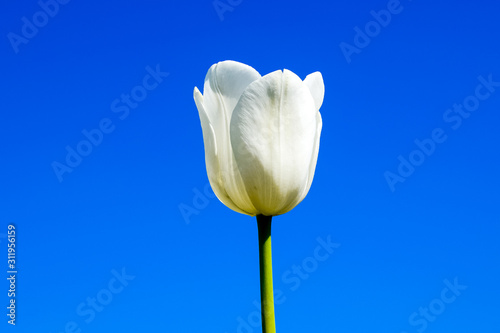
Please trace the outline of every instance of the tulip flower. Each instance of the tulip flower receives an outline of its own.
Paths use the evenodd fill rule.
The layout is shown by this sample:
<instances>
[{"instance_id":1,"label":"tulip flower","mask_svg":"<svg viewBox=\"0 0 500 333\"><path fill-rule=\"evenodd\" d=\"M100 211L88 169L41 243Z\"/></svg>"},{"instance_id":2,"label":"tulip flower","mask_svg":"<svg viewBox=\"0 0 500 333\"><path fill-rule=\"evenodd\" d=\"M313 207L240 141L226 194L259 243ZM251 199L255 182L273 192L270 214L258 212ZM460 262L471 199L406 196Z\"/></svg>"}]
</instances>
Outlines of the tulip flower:
<instances>
[{"instance_id":1,"label":"tulip flower","mask_svg":"<svg viewBox=\"0 0 500 333\"><path fill-rule=\"evenodd\" d=\"M221 202L234 211L252 216L257 216L259 239L263 330L268 333L275 332L271 256L271 217L288 212L300 203L306 196L311 186L317 161L322 122L319 110L323 102L324 90L322 75L318 72L310 74L303 81L290 70L279 70L263 76L250 66L234 61L222 61L210 67L205 79L203 96L195 86L194 97L199 113L203 134L206 168L212 189Z\"/></svg>"}]
</instances>

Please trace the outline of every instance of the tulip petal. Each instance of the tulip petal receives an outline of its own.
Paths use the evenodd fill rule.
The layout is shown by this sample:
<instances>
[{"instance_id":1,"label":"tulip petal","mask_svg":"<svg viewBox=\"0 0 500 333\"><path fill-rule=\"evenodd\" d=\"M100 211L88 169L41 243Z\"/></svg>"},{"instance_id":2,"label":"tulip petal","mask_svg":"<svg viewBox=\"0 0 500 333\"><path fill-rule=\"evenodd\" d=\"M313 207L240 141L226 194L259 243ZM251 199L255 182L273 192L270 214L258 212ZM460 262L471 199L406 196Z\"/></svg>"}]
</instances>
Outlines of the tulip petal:
<instances>
[{"instance_id":1,"label":"tulip petal","mask_svg":"<svg viewBox=\"0 0 500 333\"><path fill-rule=\"evenodd\" d=\"M303 200L309 191L310 187L311 187L314 176L315 171L318 157L320 141L320 137L322 128L322 119L321 115L318 111L317 114L317 126L315 139L314 148L313 154L310 166L309 167L309 176L307 182L307 184L302 194L299 202Z\"/></svg>"},{"instance_id":2,"label":"tulip petal","mask_svg":"<svg viewBox=\"0 0 500 333\"><path fill-rule=\"evenodd\" d=\"M220 114L221 110L229 124L232 112L243 92L250 83L261 77L257 71L248 65L233 61L223 61L211 66L205 78L204 89L204 105L212 122L216 119L221 119L222 115ZM217 128L215 133L218 133Z\"/></svg>"},{"instance_id":3,"label":"tulip petal","mask_svg":"<svg viewBox=\"0 0 500 333\"><path fill-rule=\"evenodd\" d=\"M317 110L319 110L323 102L325 90L322 74L319 72L315 72L310 74L305 78L304 82L308 87L315 102L315 103Z\"/></svg>"},{"instance_id":4,"label":"tulip petal","mask_svg":"<svg viewBox=\"0 0 500 333\"><path fill-rule=\"evenodd\" d=\"M260 78L260 74L250 66L232 61L224 61L211 66L205 78L204 93L202 102L203 108L212 127L215 138L218 164L212 168L213 172L209 178L212 183L218 183L220 190L224 190L225 194L217 195L220 200L227 206L236 211L255 216L256 211L248 197L232 152L229 131L230 120L235 106L246 87L252 82ZM210 157L206 162L216 164Z\"/></svg>"},{"instance_id":5,"label":"tulip petal","mask_svg":"<svg viewBox=\"0 0 500 333\"><path fill-rule=\"evenodd\" d=\"M199 90L195 86L194 93L194 98L199 114L202 128L205 154L205 162L209 181L214 192L217 197L222 202L228 207L238 212L243 213L234 203L228 195L224 188L224 185L220 176L220 166L218 156L216 138L214 131L203 105L203 97Z\"/></svg>"},{"instance_id":6,"label":"tulip petal","mask_svg":"<svg viewBox=\"0 0 500 333\"><path fill-rule=\"evenodd\" d=\"M307 187L314 153L317 130L317 111L315 102L308 86L297 75L287 70L271 73L251 83L243 93L233 113L231 121L231 141L234 153L248 196L261 215L278 215L288 212L303 199L303 194Z\"/></svg>"}]
</instances>

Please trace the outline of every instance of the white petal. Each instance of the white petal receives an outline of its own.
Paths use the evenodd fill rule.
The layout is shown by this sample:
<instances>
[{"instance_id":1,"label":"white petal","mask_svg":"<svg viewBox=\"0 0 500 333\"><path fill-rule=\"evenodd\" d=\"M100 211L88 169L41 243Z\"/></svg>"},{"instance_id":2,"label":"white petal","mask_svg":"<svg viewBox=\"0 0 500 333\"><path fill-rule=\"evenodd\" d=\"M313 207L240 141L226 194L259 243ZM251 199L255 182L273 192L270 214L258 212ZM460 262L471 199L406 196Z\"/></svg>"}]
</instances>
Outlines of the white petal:
<instances>
[{"instance_id":1,"label":"white petal","mask_svg":"<svg viewBox=\"0 0 500 333\"><path fill-rule=\"evenodd\" d=\"M238 167L250 199L259 213L266 215L280 215L290 210L300 201L308 182L315 144L317 128L317 111L315 103L307 85L296 75L289 70L273 72L250 84L244 92L234 110L231 122L231 141Z\"/></svg>"},{"instance_id":2,"label":"white petal","mask_svg":"<svg viewBox=\"0 0 500 333\"><path fill-rule=\"evenodd\" d=\"M315 172L318 157L320 141L320 137L322 128L322 119L321 115L318 111L317 114L317 126L315 140L313 155L309 169L309 176L307 182L307 184L299 200L299 202L303 200L309 191L310 187L311 187Z\"/></svg>"},{"instance_id":3,"label":"white petal","mask_svg":"<svg viewBox=\"0 0 500 333\"><path fill-rule=\"evenodd\" d=\"M212 126L203 106L203 97L196 86L194 92L194 98L199 114L202 128L205 154L205 162L208 176L212 189L221 202L230 208L241 213L245 213L238 208L230 198L226 192L221 178L220 167L217 151L216 137Z\"/></svg>"},{"instance_id":4,"label":"white petal","mask_svg":"<svg viewBox=\"0 0 500 333\"><path fill-rule=\"evenodd\" d=\"M232 61L223 61L210 67L205 79L203 101L203 106L214 132L217 151L217 156L219 168L216 175L213 175L219 183L220 188L225 191L225 195L218 198L231 209L251 215L255 215L256 211L248 197L233 155L229 134L229 129L230 121L233 110L245 88L252 82L260 78L260 74L253 68L244 64ZM233 205L228 204L225 198L229 198L233 203ZM232 206L239 207L235 210Z\"/></svg>"},{"instance_id":5,"label":"white petal","mask_svg":"<svg viewBox=\"0 0 500 333\"><path fill-rule=\"evenodd\" d=\"M205 79L203 97L204 95L204 105L211 123L218 122L217 127L223 126L229 129L229 125L226 126L225 121L229 124L232 112L240 97L243 92L250 83L260 78L260 74L250 66L234 61L223 61L211 66L207 73ZM218 128L215 128L217 134L219 132Z\"/></svg>"},{"instance_id":6,"label":"white petal","mask_svg":"<svg viewBox=\"0 0 500 333\"><path fill-rule=\"evenodd\" d=\"M319 110L323 102L325 89L323 80L322 75L320 72L315 72L310 74L305 78L304 82L308 87L314 99L317 110Z\"/></svg>"}]
</instances>

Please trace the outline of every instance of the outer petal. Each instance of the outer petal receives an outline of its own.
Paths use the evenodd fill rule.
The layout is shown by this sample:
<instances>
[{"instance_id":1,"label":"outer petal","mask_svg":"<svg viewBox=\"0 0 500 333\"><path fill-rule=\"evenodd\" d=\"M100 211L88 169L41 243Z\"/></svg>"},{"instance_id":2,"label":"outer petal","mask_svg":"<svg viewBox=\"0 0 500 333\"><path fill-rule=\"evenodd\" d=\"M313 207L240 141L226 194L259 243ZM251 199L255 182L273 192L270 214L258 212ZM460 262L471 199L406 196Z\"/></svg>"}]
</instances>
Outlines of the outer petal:
<instances>
[{"instance_id":1,"label":"outer petal","mask_svg":"<svg viewBox=\"0 0 500 333\"><path fill-rule=\"evenodd\" d=\"M308 87L315 102L315 103L317 110L319 110L323 102L325 89L323 80L322 75L320 72L315 72L310 74L305 78L304 82Z\"/></svg>"},{"instance_id":2,"label":"outer petal","mask_svg":"<svg viewBox=\"0 0 500 333\"><path fill-rule=\"evenodd\" d=\"M304 82L308 87L315 102L316 107L318 110L316 118L317 127L316 132L314 148L313 157L309 169L309 175L307 185L304 190L301 196L300 201L304 199L308 192L312 184L316 167L319 150L320 137L322 128L322 119L319 110L322 105L324 99L324 95L325 89L323 80L321 72L315 72L310 74L305 78Z\"/></svg>"},{"instance_id":3,"label":"outer petal","mask_svg":"<svg viewBox=\"0 0 500 333\"><path fill-rule=\"evenodd\" d=\"M252 82L260 78L260 74L251 67L244 64L232 61L224 61L214 65L209 70L205 79L203 99L196 103L200 111L198 104L202 105L214 133L216 150L217 167L209 167L208 163L216 164L212 158L206 158L208 175L215 193L224 204L233 210L255 216L255 209L248 197L233 155L229 134L230 119L235 106L246 87ZM214 187L219 187L219 195Z\"/></svg>"},{"instance_id":4,"label":"outer petal","mask_svg":"<svg viewBox=\"0 0 500 333\"><path fill-rule=\"evenodd\" d=\"M231 121L231 141L238 167L250 199L259 213L266 215L277 215L285 213L299 203L307 186L315 146L317 127L317 109L313 98L307 85L303 83L301 79L292 72L287 70L273 72L250 84L244 92L235 108Z\"/></svg>"},{"instance_id":5,"label":"outer petal","mask_svg":"<svg viewBox=\"0 0 500 333\"><path fill-rule=\"evenodd\" d=\"M224 120L222 116L229 122L234 108L243 92L250 83L260 78L260 74L250 66L234 61L223 61L211 66L206 75L205 79L203 97L204 95L204 105L208 114L209 119L213 122L217 119ZM217 127L216 133L220 132ZM230 126L225 126L228 130ZM224 124L217 124L219 126Z\"/></svg>"},{"instance_id":6,"label":"outer petal","mask_svg":"<svg viewBox=\"0 0 500 333\"><path fill-rule=\"evenodd\" d=\"M318 111L316 115L317 122L317 126L315 139L313 155L311 161L311 163L309 167L309 174L306 187L305 187L304 191L300 197L299 202L303 200L307 194L312 184L313 180L319 152L320 138L322 127L322 120L321 115Z\"/></svg>"},{"instance_id":7,"label":"outer petal","mask_svg":"<svg viewBox=\"0 0 500 333\"><path fill-rule=\"evenodd\" d=\"M221 178L220 165L218 157L216 138L214 131L203 105L203 97L196 86L194 92L194 97L197 108L199 112L203 135L205 154L205 160L207 173L212 189L221 202L222 202L228 207L240 213L245 213L238 208L226 193L223 182Z\"/></svg>"}]
</instances>

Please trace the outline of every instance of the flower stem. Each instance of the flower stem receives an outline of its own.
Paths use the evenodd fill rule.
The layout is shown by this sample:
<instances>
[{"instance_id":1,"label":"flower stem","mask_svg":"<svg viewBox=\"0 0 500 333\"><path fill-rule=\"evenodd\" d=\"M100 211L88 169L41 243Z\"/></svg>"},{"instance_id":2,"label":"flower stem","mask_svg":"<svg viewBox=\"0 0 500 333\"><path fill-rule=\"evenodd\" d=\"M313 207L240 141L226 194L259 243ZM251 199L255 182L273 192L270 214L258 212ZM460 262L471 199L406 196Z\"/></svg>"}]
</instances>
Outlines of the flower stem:
<instances>
[{"instance_id":1,"label":"flower stem","mask_svg":"<svg viewBox=\"0 0 500 333\"><path fill-rule=\"evenodd\" d=\"M271 242L271 224L272 216L257 215L259 246L260 279L261 297L262 333L276 333L275 324L274 305L273 288L272 265Z\"/></svg>"}]
</instances>

